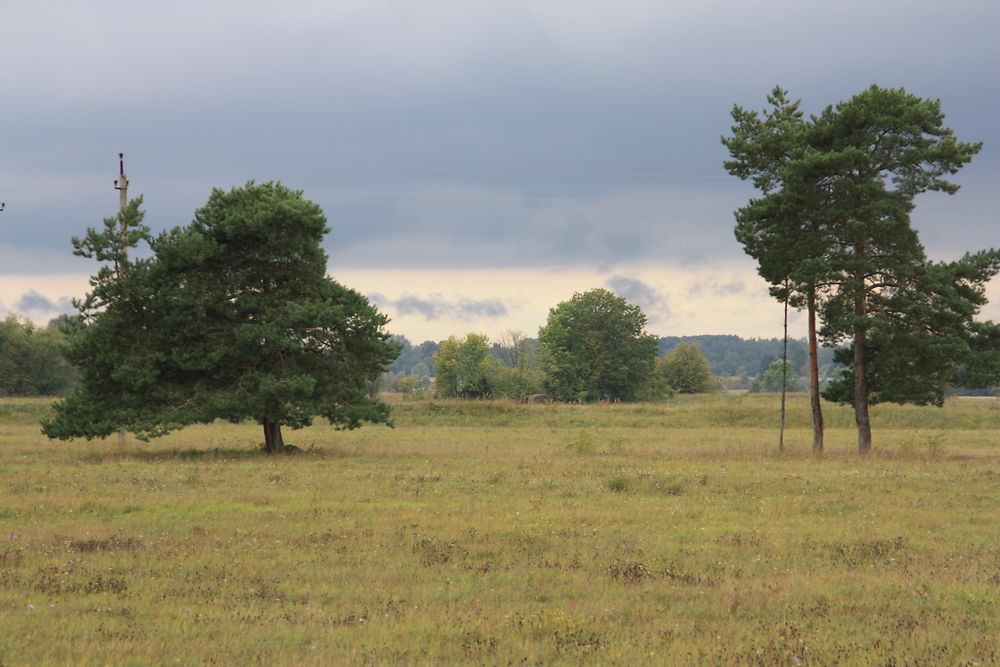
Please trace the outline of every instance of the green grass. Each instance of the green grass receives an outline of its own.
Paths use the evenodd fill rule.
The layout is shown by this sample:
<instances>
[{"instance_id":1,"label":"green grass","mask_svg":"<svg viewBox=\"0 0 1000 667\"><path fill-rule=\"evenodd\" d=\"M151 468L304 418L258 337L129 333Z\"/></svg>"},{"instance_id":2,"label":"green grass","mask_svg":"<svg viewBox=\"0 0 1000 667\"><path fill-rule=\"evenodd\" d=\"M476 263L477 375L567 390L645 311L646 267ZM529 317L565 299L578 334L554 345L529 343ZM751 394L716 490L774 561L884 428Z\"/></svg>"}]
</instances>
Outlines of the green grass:
<instances>
[{"instance_id":1,"label":"green grass","mask_svg":"<svg viewBox=\"0 0 1000 667\"><path fill-rule=\"evenodd\" d=\"M661 405L522 405L502 402L400 401L395 407L396 428L372 427L343 433L319 426L285 435L304 452L274 460L257 452L258 427L220 424L190 428L151 443L51 442L39 434L37 422L48 410L45 401L0 400L0 664L70 663L377 664L449 663L614 664L995 664L1000 657L1000 401L952 400L943 409L879 406L873 411L875 454L857 457L850 411L827 405L828 452L817 460L809 451L808 407L801 396L792 400L786 453L776 453L776 400L772 395L680 398Z\"/></svg>"}]
</instances>

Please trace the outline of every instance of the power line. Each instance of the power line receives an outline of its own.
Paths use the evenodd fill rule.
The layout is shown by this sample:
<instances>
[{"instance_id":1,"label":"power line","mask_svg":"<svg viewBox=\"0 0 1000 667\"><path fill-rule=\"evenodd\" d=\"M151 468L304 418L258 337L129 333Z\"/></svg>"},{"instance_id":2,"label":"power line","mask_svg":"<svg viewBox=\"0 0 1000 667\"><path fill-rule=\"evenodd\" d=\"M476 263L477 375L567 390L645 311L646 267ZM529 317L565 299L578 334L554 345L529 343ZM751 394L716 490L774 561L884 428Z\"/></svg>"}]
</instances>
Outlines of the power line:
<instances>
[{"instance_id":1,"label":"power line","mask_svg":"<svg viewBox=\"0 0 1000 667\"><path fill-rule=\"evenodd\" d=\"M355 170L376 170L409 171L439 173L460 173L514 175L541 175L587 177L646 178L708 179L730 179L730 175L668 172L577 171L525 169L500 169L457 167L439 167L429 166L343 163L330 161L304 161L228 156L189 156L162 154L138 154L138 157L169 160L231 162L245 164L274 164L291 166L320 167Z\"/></svg>"},{"instance_id":2,"label":"power line","mask_svg":"<svg viewBox=\"0 0 1000 667\"><path fill-rule=\"evenodd\" d=\"M90 181L56 184L34 185L7 187L2 188L3 190L12 191L39 190L42 189L62 189L98 185L102 184L106 181L98 181Z\"/></svg>"},{"instance_id":3,"label":"power line","mask_svg":"<svg viewBox=\"0 0 1000 667\"><path fill-rule=\"evenodd\" d=\"M638 204L669 205L676 200L638 199L608 198L573 196L498 195L489 195L454 193L431 193L353 189L322 187L303 187L302 189L309 192L322 192L380 197L412 198L421 199L443 199L499 201L566 201L573 202L580 201L604 204ZM147 182L212 188L220 186L203 183L162 179L149 179Z\"/></svg>"}]
</instances>

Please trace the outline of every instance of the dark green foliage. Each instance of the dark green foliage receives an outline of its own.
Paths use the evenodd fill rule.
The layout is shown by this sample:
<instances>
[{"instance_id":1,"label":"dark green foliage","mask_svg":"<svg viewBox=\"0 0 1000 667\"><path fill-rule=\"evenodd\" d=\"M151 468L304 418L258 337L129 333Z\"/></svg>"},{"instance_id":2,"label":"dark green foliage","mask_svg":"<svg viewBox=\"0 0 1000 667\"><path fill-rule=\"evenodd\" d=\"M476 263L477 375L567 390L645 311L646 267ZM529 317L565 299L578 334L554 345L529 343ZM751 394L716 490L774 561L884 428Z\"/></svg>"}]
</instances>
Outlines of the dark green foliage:
<instances>
[{"instance_id":1,"label":"dark green foliage","mask_svg":"<svg viewBox=\"0 0 1000 667\"><path fill-rule=\"evenodd\" d=\"M56 320L43 328L36 327L29 321L21 321L16 315L10 315L0 323L0 395L13 396L33 396L58 395L67 390L75 376L75 371L65 360L60 351L65 338Z\"/></svg>"},{"instance_id":2,"label":"dark green foliage","mask_svg":"<svg viewBox=\"0 0 1000 667\"><path fill-rule=\"evenodd\" d=\"M768 97L770 108L762 114L735 106L731 114L734 121L732 136L721 139L733 158L723 164L727 170L742 179L749 179L766 197L754 200L736 212L736 236L748 254L758 261L758 271L771 285L776 297L783 300L786 295L801 302L814 287L821 269L826 240L820 232L816 213L823 203L811 184L789 184L789 165L810 155L808 137L809 124L799 109L800 101L789 101L786 91L777 86Z\"/></svg>"},{"instance_id":3,"label":"dark green foliage","mask_svg":"<svg viewBox=\"0 0 1000 667\"><path fill-rule=\"evenodd\" d=\"M578 294L550 310L546 325L539 332L539 355L545 378L546 393L559 400L632 400L639 397L654 369L658 340L644 331L646 319L640 308L601 288Z\"/></svg>"},{"instance_id":4,"label":"dark green foliage","mask_svg":"<svg viewBox=\"0 0 1000 667\"><path fill-rule=\"evenodd\" d=\"M1000 389L1000 326L991 322L975 322L969 327L968 350L961 358L955 376L955 383L967 389L980 390L991 388L996 392Z\"/></svg>"},{"instance_id":5,"label":"dark green foliage","mask_svg":"<svg viewBox=\"0 0 1000 667\"><path fill-rule=\"evenodd\" d=\"M189 227L176 228L149 241L154 256L133 262L120 261L121 275L103 269L93 282L95 289L81 307L81 327L71 335L66 356L82 370L79 388L57 407L57 418L43 427L49 437L104 437L122 425L145 439L191 424L222 418L236 422L252 418L264 427L268 452L285 451L279 426L304 427L319 414L339 428L355 428L363 422L387 422L388 406L367 396L367 383L377 377L399 352L381 329L387 321L364 297L326 277L326 256L319 245L327 229L321 209L295 192L275 183L252 184L227 192L216 189ZM77 248L98 259L119 256L114 250L115 238L92 233Z\"/></svg>"},{"instance_id":6,"label":"dark green foliage","mask_svg":"<svg viewBox=\"0 0 1000 667\"><path fill-rule=\"evenodd\" d=\"M928 263L905 287L893 291L882 301L875 302L882 307L868 334L865 367L871 403L887 402L941 405L949 389L956 384L974 388L1000 384L1000 328L990 322L975 322L972 318L986 302L984 286L1000 268L1000 251L981 251L954 262ZM854 347L838 352L838 360L846 365L843 374L830 383L823 395L828 399L846 403L853 403Z\"/></svg>"}]
</instances>

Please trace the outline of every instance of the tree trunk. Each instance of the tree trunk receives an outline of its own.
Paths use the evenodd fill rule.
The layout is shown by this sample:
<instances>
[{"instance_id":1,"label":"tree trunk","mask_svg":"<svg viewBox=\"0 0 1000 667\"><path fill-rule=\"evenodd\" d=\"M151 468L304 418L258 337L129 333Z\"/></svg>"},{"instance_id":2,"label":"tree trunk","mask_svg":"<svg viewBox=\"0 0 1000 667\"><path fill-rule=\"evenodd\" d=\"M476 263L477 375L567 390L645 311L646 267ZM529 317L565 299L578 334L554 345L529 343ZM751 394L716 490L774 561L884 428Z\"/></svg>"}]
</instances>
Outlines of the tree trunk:
<instances>
[{"instance_id":1,"label":"tree trunk","mask_svg":"<svg viewBox=\"0 0 1000 667\"><path fill-rule=\"evenodd\" d=\"M273 422L265 420L263 423L265 442L265 452L269 454L277 454L286 452L281 432L281 424L277 422Z\"/></svg>"},{"instance_id":2,"label":"tree trunk","mask_svg":"<svg viewBox=\"0 0 1000 667\"><path fill-rule=\"evenodd\" d=\"M782 367L782 379L781 396L780 419L779 452L784 452L784 436L786 416L787 373L788 323L788 295L787 293L788 283L787 279L785 283L786 292L784 302L783 344Z\"/></svg>"},{"instance_id":3,"label":"tree trunk","mask_svg":"<svg viewBox=\"0 0 1000 667\"><path fill-rule=\"evenodd\" d=\"M812 452L818 454L824 451L824 426L820 398L818 370L818 351L816 317L816 297L814 288L809 288L808 297L808 359L811 409L812 409L813 437Z\"/></svg>"},{"instance_id":4,"label":"tree trunk","mask_svg":"<svg viewBox=\"0 0 1000 667\"><path fill-rule=\"evenodd\" d=\"M855 330L853 359L854 369L854 402L855 416L858 434L858 445L859 453L866 454L870 452L872 445L871 425L869 416L868 391L866 373L866 329L862 326L857 326Z\"/></svg>"}]
</instances>

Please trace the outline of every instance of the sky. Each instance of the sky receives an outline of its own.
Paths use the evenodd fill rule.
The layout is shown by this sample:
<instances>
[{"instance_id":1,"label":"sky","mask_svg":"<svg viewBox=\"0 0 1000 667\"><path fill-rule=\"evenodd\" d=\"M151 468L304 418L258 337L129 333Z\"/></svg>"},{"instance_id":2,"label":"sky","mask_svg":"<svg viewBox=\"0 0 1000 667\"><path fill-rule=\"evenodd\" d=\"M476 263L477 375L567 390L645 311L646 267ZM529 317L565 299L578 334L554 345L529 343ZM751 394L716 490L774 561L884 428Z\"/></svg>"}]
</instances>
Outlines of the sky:
<instances>
[{"instance_id":1,"label":"sky","mask_svg":"<svg viewBox=\"0 0 1000 667\"><path fill-rule=\"evenodd\" d=\"M187 224L212 190L277 179L324 207L331 229L324 242L332 277L366 295L392 318L388 330L417 342L480 331L495 339L512 329L534 337L552 307L580 292L602 286L641 306L656 335L736 334L746 337L780 337L782 312L733 236L734 212L756 193L722 168L732 106L763 109L768 91L780 84L812 114L877 84L941 100L947 123L962 141L984 141L983 150L954 180L962 186L955 196L931 193L918 196L913 221L932 260L956 259L967 251L1000 245L1000 4L994 0L685 1L657 0L463 0L193 1L3 0L0 84L0 316L14 312L45 323L85 294L96 263L73 255L69 239L117 212L118 153L123 153L131 197L141 195L153 232ZM1000 320L1000 280L992 281L982 319ZM804 317L792 313L792 334L803 335Z\"/></svg>"}]
</instances>

